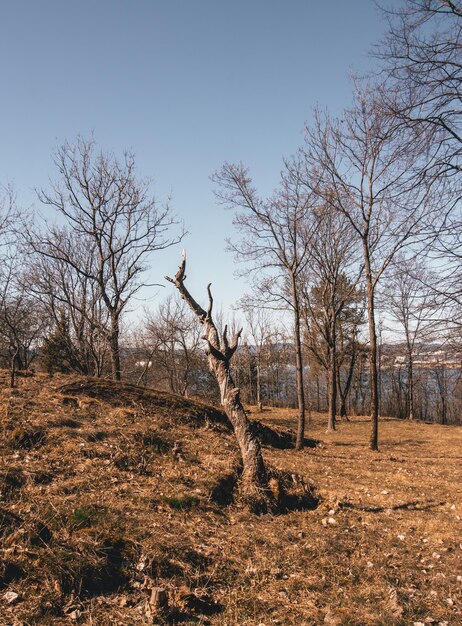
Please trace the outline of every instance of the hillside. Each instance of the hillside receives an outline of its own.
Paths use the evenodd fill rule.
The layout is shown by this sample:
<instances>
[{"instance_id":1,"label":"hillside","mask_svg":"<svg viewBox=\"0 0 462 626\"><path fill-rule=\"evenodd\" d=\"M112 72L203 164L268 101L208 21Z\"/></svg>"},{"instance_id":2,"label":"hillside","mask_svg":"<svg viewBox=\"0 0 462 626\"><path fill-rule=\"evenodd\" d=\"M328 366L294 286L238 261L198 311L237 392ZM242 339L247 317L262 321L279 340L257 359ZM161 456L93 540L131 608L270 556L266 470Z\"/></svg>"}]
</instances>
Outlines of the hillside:
<instances>
[{"instance_id":1,"label":"hillside","mask_svg":"<svg viewBox=\"0 0 462 626\"><path fill-rule=\"evenodd\" d=\"M165 393L111 383L61 376L19 378L17 390L7 389L7 373L0 373L1 456L0 465L0 625L54 624L128 625L157 623L150 614L149 599L154 588L161 587L168 592L169 610L165 623L257 626L327 624L462 624L461 461L462 428L382 420L380 453L367 451L369 424L364 417L340 424L337 434L326 435L323 415L314 415L307 431L313 443L302 452L292 450L289 429L294 427L294 411L274 409L252 414L267 425L258 427L264 438L264 458L287 477L294 476L294 489L319 497L308 506L276 516L253 516L231 498L238 473L237 449L225 417L218 409Z\"/></svg>"}]
</instances>

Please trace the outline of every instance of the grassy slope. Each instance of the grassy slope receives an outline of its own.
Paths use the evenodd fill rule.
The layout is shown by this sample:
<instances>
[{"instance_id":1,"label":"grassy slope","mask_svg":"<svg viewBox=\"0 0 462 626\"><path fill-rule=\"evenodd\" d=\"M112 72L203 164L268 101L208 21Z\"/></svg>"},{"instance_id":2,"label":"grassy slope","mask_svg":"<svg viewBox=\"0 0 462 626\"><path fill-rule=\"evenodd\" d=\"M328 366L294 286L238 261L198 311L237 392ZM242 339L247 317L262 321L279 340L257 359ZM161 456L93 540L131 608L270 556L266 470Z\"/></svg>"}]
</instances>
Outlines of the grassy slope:
<instances>
[{"instance_id":1,"label":"grassy slope","mask_svg":"<svg viewBox=\"0 0 462 626\"><path fill-rule=\"evenodd\" d=\"M209 495L220 478L230 473L237 459L234 439L216 412L165 394L144 395L130 387L122 394L74 386L63 393L66 377L20 379L16 391L6 389L7 374L0 374L0 493L0 624L147 624L146 603L151 587L162 586L169 591L171 623L224 625L381 624L462 623L461 443L462 429L382 420L380 453L370 453L366 447L369 425L364 418L341 424L338 433L325 435L324 416L314 415L308 434L322 442L317 448L298 451L265 448L265 457L274 467L298 474L317 486L322 500L317 509L257 518L234 504L226 507L213 502ZM269 410L257 416L271 426L294 427L294 411ZM3 597L10 590L19 595L11 605Z\"/></svg>"}]
</instances>

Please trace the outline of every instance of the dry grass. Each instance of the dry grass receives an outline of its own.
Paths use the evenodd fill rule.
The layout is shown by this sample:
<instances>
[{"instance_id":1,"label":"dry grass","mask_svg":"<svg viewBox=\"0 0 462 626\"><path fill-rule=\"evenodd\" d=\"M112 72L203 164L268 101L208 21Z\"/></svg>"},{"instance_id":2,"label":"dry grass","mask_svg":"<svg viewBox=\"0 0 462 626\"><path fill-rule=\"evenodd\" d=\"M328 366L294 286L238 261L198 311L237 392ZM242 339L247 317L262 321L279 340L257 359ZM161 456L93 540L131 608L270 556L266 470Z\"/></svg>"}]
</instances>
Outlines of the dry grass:
<instances>
[{"instance_id":1,"label":"dry grass","mask_svg":"<svg viewBox=\"0 0 462 626\"><path fill-rule=\"evenodd\" d=\"M227 506L214 502L211 495L224 477L225 490L232 484L237 457L234 440L219 411L166 394L140 392L137 388L95 384L79 379L35 377L20 380L17 390L6 389L7 375L0 373L0 546L0 625L57 624L129 625L154 623L145 613L151 587L162 586L169 592L170 612L166 624L250 625L371 624L462 623L461 428L382 420L380 453L367 451L369 423L361 417L340 425L338 433L326 435L323 415L314 415L307 433L320 444L300 452L282 447L265 447L265 457L276 469L303 477L316 485L322 502L314 509L257 518L233 502ZM284 430L294 427L294 411L268 410L251 416ZM4 597L8 591L19 595L10 605Z\"/></svg>"}]
</instances>

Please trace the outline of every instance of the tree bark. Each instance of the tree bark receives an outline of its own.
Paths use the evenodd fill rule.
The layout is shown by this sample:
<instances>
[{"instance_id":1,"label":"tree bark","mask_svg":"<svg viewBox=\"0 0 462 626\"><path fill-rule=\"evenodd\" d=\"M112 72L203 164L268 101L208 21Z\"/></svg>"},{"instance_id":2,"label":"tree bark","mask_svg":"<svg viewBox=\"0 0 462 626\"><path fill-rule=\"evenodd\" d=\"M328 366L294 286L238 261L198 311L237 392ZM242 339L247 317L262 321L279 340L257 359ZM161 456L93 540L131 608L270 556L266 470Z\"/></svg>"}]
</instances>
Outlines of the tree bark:
<instances>
[{"instance_id":1,"label":"tree bark","mask_svg":"<svg viewBox=\"0 0 462 626\"><path fill-rule=\"evenodd\" d=\"M203 326L205 332L204 339L207 343L206 353L210 370L214 373L219 386L221 403L233 427L240 450L243 466L243 472L241 482L241 489L244 499L252 511L259 513L274 509L276 503L268 482L268 477L261 451L260 442L253 432L240 398L240 390L235 385L230 372L230 361L237 348L241 332L236 333L229 343L226 325L220 338L212 316L213 299L208 285L209 304L207 312L197 303L184 285L186 262L185 256L174 278L165 277L175 285L182 297L196 315Z\"/></svg>"},{"instance_id":2,"label":"tree bark","mask_svg":"<svg viewBox=\"0 0 462 626\"><path fill-rule=\"evenodd\" d=\"M263 408L263 404L261 398L261 373L260 364L258 360L257 359L256 370L256 402L258 409L259 412L262 412Z\"/></svg>"},{"instance_id":3,"label":"tree bark","mask_svg":"<svg viewBox=\"0 0 462 626\"><path fill-rule=\"evenodd\" d=\"M328 426L327 431L331 432L335 431L336 427L337 395L337 381L336 372L337 368L336 359L336 335L335 321L331 327L330 333L331 335L330 339L328 373L328 387L329 391L328 408Z\"/></svg>"},{"instance_id":4,"label":"tree bark","mask_svg":"<svg viewBox=\"0 0 462 626\"><path fill-rule=\"evenodd\" d=\"M295 350L296 383L297 389L297 401L299 414L298 419L296 443L296 450L301 450L304 446L305 422L305 402L302 352L301 333L300 307L296 282L296 277L292 274L292 292L294 315L294 328Z\"/></svg>"},{"instance_id":5,"label":"tree bark","mask_svg":"<svg viewBox=\"0 0 462 626\"><path fill-rule=\"evenodd\" d=\"M119 323L119 317L115 312L111 317L111 323L110 344L111 356L112 376L113 380L120 381L121 379L121 366L120 355L119 336L120 332Z\"/></svg>"},{"instance_id":6,"label":"tree bark","mask_svg":"<svg viewBox=\"0 0 462 626\"><path fill-rule=\"evenodd\" d=\"M378 395L378 375L377 352L377 340L375 318L375 293L373 281L368 248L364 240L364 256L366 277L367 289L367 304L369 337L369 365L370 387L370 407L371 423L370 450L378 451L378 424L379 418Z\"/></svg>"},{"instance_id":7,"label":"tree bark","mask_svg":"<svg viewBox=\"0 0 462 626\"><path fill-rule=\"evenodd\" d=\"M340 408L339 412L340 418L349 421L349 418L347 412L347 400L353 378L354 368L356 357L354 348L350 361L348 374L344 389L342 390L341 382L340 377L340 369L341 368L337 367L337 373L338 389L340 397Z\"/></svg>"},{"instance_id":8,"label":"tree bark","mask_svg":"<svg viewBox=\"0 0 462 626\"><path fill-rule=\"evenodd\" d=\"M409 409L408 420L415 420L414 403L414 389L413 368L413 364L412 355L409 355L408 366L408 395Z\"/></svg>"},{"instance_id":9,"label":"tree bark","mask_svg":"<svg viewBox=\"0 0 462 626\"><path fill-rule=\"evenodd\" d=\"M317 411L319 414L320 410L320 392L319 377L319 373L317 373L316 376L316 385L317 403Z\"/></svg>"},{"instance_id":10,"label":"tree bark","mask_svg":"<svg viewBox=\"0 0 462 626\"><path fill-rule=\"evenodd\" d=\"M409 322L406 318L405 325L406 338L407 354L407 365L408 387L407 391L408 397L408 420L415 420L414 407L414 390L413 367L413 344L410 335Z\"/></svg>"},{"instance_id":11,"label":"tree bark","mask_svg":"<svg viewBox=\"0 0 462 626\"><path fill-rule=\"evenodd\" d=\"M15 386L16 369L16 365L17 357L19 353L19 347L17 347L12 355L11 359L10 376L10 388L14 388Z\"/></svg>"}]
</instances>

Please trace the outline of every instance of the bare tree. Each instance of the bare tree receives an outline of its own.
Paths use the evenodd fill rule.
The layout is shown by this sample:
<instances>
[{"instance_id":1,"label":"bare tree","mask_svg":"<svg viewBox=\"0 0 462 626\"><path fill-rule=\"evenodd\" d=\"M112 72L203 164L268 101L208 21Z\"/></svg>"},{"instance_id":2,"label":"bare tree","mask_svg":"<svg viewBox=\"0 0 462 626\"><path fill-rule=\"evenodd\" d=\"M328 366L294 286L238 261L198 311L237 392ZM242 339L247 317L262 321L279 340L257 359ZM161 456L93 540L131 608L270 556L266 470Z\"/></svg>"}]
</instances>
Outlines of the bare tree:
<instances>
[{"instance_id":1,"label":"bare tree","mask_svg":"<svg viewBox=\"0 0 462 626\"><path fill-rule=\"evenodd\" d=\"M398 5L382 9L389 26L385 38L376 48L376 55L382 62L382 72L388 81L383 95L389 111L408 133L414 143L422 152L422 175L431 181L444 182L444 192L439 192L440 209L447 219L438 222L432 247L433 264L440 266L441 276L437 283L433 283L434 292L444 301L444 306L459 305L462 300L460 285L462 252L460 199L462 191L460 176L462 165L462 2L458 0L403 0Z\"/></svg>"},{"instance_id":2,"label":"bare tree","mask_svg":"<svg viewBox=\"0 0 462 626\"><path fill-rule=\"evenodd\" d=\"M391 275L385 286L385 297L389 312L394 320L401 326L404 337L406 357L407 379L407 403L408 419L415 420L415 388L414 361L416 349L429 339L431 333L437 323L434 312L435 302L432 292L426 285L431 282L431 274L422 262L414 257L407 258L401 255L394 262Z\"/></svg>"},{"instance_id":3,"label":"bare tree","mask_svg":"<svg viewBox=\"0 0 462 626\"><path fill-rule=\"evenodd\" d=\"M298 176L305 178L307 186L334 209L341 213L349 220L359 246L361 246L366 288L370 352L369 356L371 411L371 428L370 448L378 450L378 426L379 408L377 336L376 325L376 290L380 279L398 251L416 239L422 231L429 200L429 187L416 174L414 154L395 120L385 113L372 88L356 89L353 106L337 121L317 111L314 127L306 130L306 143L302 152L305 158L305 171Z\"/></svg>"},{"instance_id":4,"label":"bare tree","mask_svg":"<svg viewBox=\"0 0 462 626\"><path fill-rule=\"evenodd\" d=\"M359 275L349 280L347 274L355 264L355 253L350 222L345 216L327 204L313 209L313 229L316 234L310 246L310 262L306 274L306 282L303 289L304 316L310 340L307 346L314 351L318 343L313 337L313 332L319 334L326 350L320 350L318 356L319 362L325 367L328 377L328 432L335 430L337 407L337 387L338 354L337 341L339 330L339 319L345 306L352 298L356 291L356 285Z\"/></svg>"},{"instance_id":5,"label":"bare tree","mask_svg":"<svg viewBox=\"0 0 462 626\"><path fill-rule=\"evenodd\" d=\"M21 279L21 269L18 263L18 257L11 257L3 260L0 276L0 343L3 352L2 356L8 360L10 368L10 386L15 387L16 369L28 369L37 353L37 345L47 325L47 319L41 306L31 298Z\"/></svg>"},{"instance_id":6,"label":"bare tree","mask_svg":"<svg viewBox=\"0 0 462 626\"><path fill-rule=\"evenodd\" d=\"M442 358L438 358L433 367L437 391L437 398L436 405L439 415L439 420L442 425L446 425L448 423L449 403L449 393L450 371L446 363L446 354Z\"/></svg>"},{"instance_id":7,"label":"bare tree","mask_svg":"<svg viewBox=\"0 0 462 626\"><path fill-rule=\"evenodd\" d=\"M177 223L172 216L168 204L160 206L151 195L149 182L136 177L134 156L127 152L120 161L112 154L97 153L93 140L86 140L80 137L73 146L66 142L55 154L55 163L60 178L48 191L42 190L37 194L41 202L55 208L68 224L66 228L50 225L45 233L29 233L29 244L36 253L58 260L94 283L108 314L110 325L108 336L111 358L113 379L121 379L121 368L119 338L121 316L131 298L146 284L141 275L147 268L151 253L164 249L179 242L183 235L171 236L168 230ZM82 268L79 257L80 249L75 249L74 242L86 240L91 256L88 263Z\"/></svg>"},{"instance_id":8,"label":"bare tree","mask_svg":"<svg viewBox=\"0 0 462 626\"><path fill-rule=\"evenodd\" d=\"M199 324L184 302L170 296L160 304L155 314L148 315L146 323L145 340L152 348L150 352L150 358L157 382L164 377L168 382L168 387L171 392L187 396L192 382L194 368L198 368L201 364L198 354L201 337Z\"/></svg>"},{"instance_id":9,"label":"bare tree","mask_svg":"<svg viewBox=\"0 0 462 626\"><path fill-rule=\"evenodd\" d=\"M12 241L15 222L19 219L19 213L17 209L15 194L11 186L0 186L0 250L4 251Z\"/></svg>"},{"instance_id":10,"label":"bare tree","mask_svg":"<svg viewBox=\"0 0 462 626\"><path fill-rule=\"evenodd\" d=\"M259 411L263 411L262 381L263 369L264 365L263 360L267 342L272 333L271 320L268 310L263 309L244 304L245 317L249 330L250 337L253 343L256 372L256 389L255 400Z\"/></svg>"},{"instance_id":11,"label":"bare tree","mask_svg":"<svg viewBox=\"0 0 462 626\"><path fill-rule=\"evenodd\" d=\"M237 259L246 263L247 271L257 276L254 285L257 295L257 302L266 307L274 305L288 309L293 313L293 336L294 340L298 406L299 410L296 449L301 450L304 444L305 418L305 400L303 360L301 336L301 295L300 291L302 276L309 258L310 231L308 225L308 210L311 205L312 197L286 167L281 179L278 191L271 197L265 200L260 198L246 169L241 165L226 164L212 177L218 186L216 194L219 200L227 207L235 210L234 223L242 235L242 239L237 243L229 244Z\"/></svg>"},{"instance_id":12,"label":"bare tree","mask_svg":"<svg viewBox=\"0 0 462 626\"><path fill-rule=\"evenodd\" d=\"M306 292L304 300L306 304L304 310L305 327L304 343L311 356L311 365L316 371L316 365L323 369L327 377L327 392L328 432L334 431L336 427L336 417L339 412L338 407L338 395L340 395L341 413L342 418L346 416L345 404L351 383L351 377L356 355L357 331L360 321L356 308L362 294L357 290L355 283L344 274L339 274L332 283L326 276L320 283L314 284ZM347 352L350 360L348 377L342 388L340 371L347 357Z\"/></svg>"},{"instance_id":13,"label":"bare tree","mask_svg":"<svg viewBox=\"0 0 462 626\"><path fill-rule=\"evenodd\" d=\"M108 343L107 339L110 334L110 321L108 312L100 296L98 284L90 278L93 262L93 246L90 240L75 236L72 240L66 229L55 234L59 238L57 245L66 250L66 254L72 257L79 269L54 255L55 246L44 246L42 250L45 254L34 255L29 261L25 273L25 283L29 291L44 308L52 322L51 333L45 341L45 347L56 348L58 342L61 355L61 363L55 362L52 367L63 368L67 371L74 371L86 375L101 376L107 363Z\"/></svg>"},{"instance_id":14,"label":"bare tree","mask_svg":"<svg viewBox=\"0 0 462 626\"><path fill-rule=\"evenodd\" d=\"M453 175L461 172L462 142L462 110L460 105L462 96L462 2L458 0L404 0L393 8L387 7L382 10L388 22L388 31L384 40L376 49L376 55L382 60L389 83L384 94L392 114L412 132L414 140L418 139L426 151L426 170L436 170L442 175ZM460 198L460 186L458 182L457 194Z\"/></svg>"},{"instance_id":15,"label":"bare tree","mask_svg":"<svg viewBox=\"0 0 462 626\"><path fill-rule=\"evenodd\" d=\"M251 426L240 399L240 390L235 385L230 372L230 362L238 346L241 331L236 332L230 341L228 337L226 325L220 337L212 315L213 301L209 284L208 289L208 306L207 311L201 307L189 292L185 285L186 273L186 259L185 255L174 278L166 277L168 281L175 285L184 300L196 316L204 329L207 346L206 350L209 366L215 376L219 386L222 405L234 429L240 450L243 464L242 485L243 495L253 510L262 512L274 506L274 498L268 484L268 476L261 452L260 443L252 431Z\"/></svg>"},{"instance_id":16,"label":"bare tree","mask_svg":"<svg viewBox=\"0 0 462 626\"><path fill-rule=\"evenodd\" d=\"M14 386L17 366L27 368L35 355L32 348L45 324L44 316L39 312L38 307L34 307L21 280L21 274L20 255L18 251L16 231L20 215L16 205L15 194L11 186L0 187L0 349L3 357L7 359L10 370L10 387Z\"/></svg>"},{"instance_id":17,"label":"bare tree","mask_svg":"<svg viewBox=\"0 0 462 626\"><path fill-rule=\"evenodd\" d=\"M361 327L365 323L364 310L364 295L363 290L356 289L344 307L340 316L339 322L339 329L337 341L338 354L337 359L337 386L340 402L339 417L348 421L347 403L352 385L356 362L360 353L364 348L361 343L359 338Z\"/></svg>"}]
</instances>

